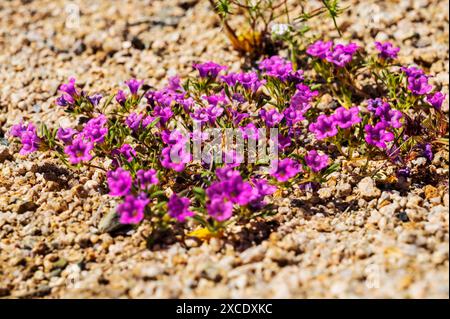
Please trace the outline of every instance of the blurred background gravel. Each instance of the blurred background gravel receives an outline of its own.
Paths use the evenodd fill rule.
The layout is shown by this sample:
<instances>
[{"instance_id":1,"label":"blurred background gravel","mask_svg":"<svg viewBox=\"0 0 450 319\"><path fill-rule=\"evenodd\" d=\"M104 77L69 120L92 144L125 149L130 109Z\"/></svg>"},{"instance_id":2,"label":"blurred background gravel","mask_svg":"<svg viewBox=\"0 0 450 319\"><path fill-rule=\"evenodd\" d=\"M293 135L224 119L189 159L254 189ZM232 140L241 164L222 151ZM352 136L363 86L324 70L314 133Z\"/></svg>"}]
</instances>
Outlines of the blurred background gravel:
<instances>
[{"instance_id":1,"label":"blurred background gravel","mask_svg":"<svg viewBox=\"0 0 450 319\"><path fill-rule=\"evenodd\" d=\"M428 180L413 184L407 192L384 190L371 179L358 180L352 177L350 168L320 190L318 200L296 192L287 198L275 199L279 213L271 223L256 223L250 232L236 228L237 239L228 243L215 239L208 243L187 242L187 248L178 243L157 251L146 249L144 239L149 230L146 224L126 234L112 235L99 231L100 218L114 206L109 197L99 193L100 175L92 171L70 172L47 154L35 154L26 158L19 156L4 138L0 146L0 297L135 297L275 297L279 298L330 297L449 298L448 229L448 153L437 153L431 166L417 158L416 167L433 172ZM21 119L57 123L68 119L54 106L58 85L74 75L86 91L109 93L130 77L141 79L156 87L161 87L170 75L192 73L192 62L211 60L238 69L244 61L230 46L207 0L119 0L76 1L15 0L0 2L0 136ZM345 37L370 46L376 40L389 40L401 47L400 61L406 64L415 63L433 75L432 82L448 95L449 67L448 22L448 1L417 0L379 1L352 1L341 1L349 9L338 20ZM313 21L314 33L336 37L331 22ZM307 1L307 8L319 7L319 1ZM288 1L294 13L299 8L295 1ZM448 98L443 108L448 111ZM342 209L351 203L351 209Z\"/></svg>"}]
</instances>

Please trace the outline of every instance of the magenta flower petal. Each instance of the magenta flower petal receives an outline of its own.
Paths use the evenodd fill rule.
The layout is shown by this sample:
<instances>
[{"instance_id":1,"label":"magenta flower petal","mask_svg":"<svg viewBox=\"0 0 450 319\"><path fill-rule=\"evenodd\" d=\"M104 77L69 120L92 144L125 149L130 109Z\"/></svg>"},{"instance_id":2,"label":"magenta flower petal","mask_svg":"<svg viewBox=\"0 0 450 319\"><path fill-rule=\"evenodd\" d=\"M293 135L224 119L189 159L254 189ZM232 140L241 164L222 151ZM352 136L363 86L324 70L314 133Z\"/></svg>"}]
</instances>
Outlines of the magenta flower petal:
<instances>
[{"instance_id":1,"label":"magenta flower petal","mask_svg":"<svg viewBox=\"0 0 450 319\"><path fill-rule=\"evenodd\" d=\"M123 168L119 167L114 171L108 171L107 176L108 185L110 192L108 193L112 196L122 196L127 195L130 191L132 187L132 177L129 171L123 169Z\"/></svg>"}]
</instances>

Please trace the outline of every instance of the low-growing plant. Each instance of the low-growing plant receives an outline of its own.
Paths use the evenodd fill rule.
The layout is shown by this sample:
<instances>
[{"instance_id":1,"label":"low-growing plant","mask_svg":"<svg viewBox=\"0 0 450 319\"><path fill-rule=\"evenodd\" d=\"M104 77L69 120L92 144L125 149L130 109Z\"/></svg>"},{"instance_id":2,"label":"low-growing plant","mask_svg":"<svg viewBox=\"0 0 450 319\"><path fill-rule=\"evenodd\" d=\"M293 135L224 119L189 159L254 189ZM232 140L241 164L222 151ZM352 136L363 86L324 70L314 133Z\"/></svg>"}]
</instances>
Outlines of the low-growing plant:
<instances>
[{"instance_id":1,"label":"low-growing plant","mask_svg":"<svg viewBox=\"0 0 450 319\"><path fill-rule=\"evenodd\" d=\"M286 44L290 52L291 57L295 57L298 53L305 49L307 44L311 40L305 36L309 30L308 21L311 19L322 16L329 17L340 35L340 31L337 24L336 19L343 11L339 4L339 0L322 0L319 7L309 12L304 7L306 1L298 1L297 7L301 9L297 16L290 16L287 0L210 0L211 5L214 9L220 19L224 31L234 49L253 58L258 57L271 52L277 47L282 47Z\"/></svg>"},{"instance_id":2,"label":"low-growing plant","mask_svg":"<svg viewBox=\"0 0 450 319\"><path fill-rule=\"evenodd\" d=\"M55 102L76 119L76 126L50 129L44 124L38 129L31 123L18 123L11 128L10 135L20 139L23 146L20 155L36 151L52 151L71 168L86 166L105 171L105 179L110 195L120 199L117 212L123 224L139 224L144 218L148 219L156 230L169 229L173 224L193 220L214 235L221 234L229 224L243 222L268 213L266 197L295 187L308 188L324 182L330 174L340 169L340 157L346 159L383 159L397 165L400 173L406 174L412 152L419 152L431 161L435 142L448 143L448 122L441 109L445 96L428 83L429 76L417 67L402 67L395 64L398 49L387 43L376 43L376 53L366 55L361 47L354 43L342 44L318 41L309 46L302 57L315 72L307 79L302 70L295 70L291 62L278 56L262 59L255 70L237 73L227 72L227 67L211 62L193 64L198 74L183 82L176 76L171 78L167 86L159 90L143 90L143 81L132 79L126 82L128 89L105 97L98 94L88 94L77 87L74 78L59 87L62 94ZM325 94L331 94L338 103L329 103L326 108L319 107ZM367 85L376 88L368 91L359 84L358 74L364 74ZM365 166L360 174L370 174Z\"/></svg>"}]
</instances>

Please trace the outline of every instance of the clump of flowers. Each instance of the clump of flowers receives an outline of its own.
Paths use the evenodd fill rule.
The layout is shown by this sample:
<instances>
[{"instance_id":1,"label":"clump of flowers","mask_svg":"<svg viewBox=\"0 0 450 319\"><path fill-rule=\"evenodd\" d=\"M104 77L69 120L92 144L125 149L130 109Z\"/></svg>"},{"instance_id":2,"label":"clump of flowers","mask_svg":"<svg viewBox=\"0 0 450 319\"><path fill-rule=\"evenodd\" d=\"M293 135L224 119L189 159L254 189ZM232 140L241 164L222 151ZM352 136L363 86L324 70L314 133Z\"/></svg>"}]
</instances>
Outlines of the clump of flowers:
<instances>
[{"instance_id":1,"label":"clump of flowers","mask_svg":"<svg viewBox=\"0 0 450 319\"><path fill-rule=\"evenodd\" d=\"M304 70L298 70L294 62L277 55L261 59L254 69L243 72L227 72L227 67L211 61L194 64L196 75L183 83L179 77L171 78L166 86L157 90L146 90L142 80L132 79L125 82L127 88L116 91L108 97L97 94L89 95L78 88L74 77L60 87L61 94L54 103L73 116L78 125L49 129L42 123L40 131L31 123L19 123L11 127L10 134L23 144L19 154L26 155L35 151L52 151L73 169L83 166L105 170L104 178L109 194L119 201L116 212L123 224L137 224L146 218L156 230L177 225L206 227L212 234L220 234L229 224L249 221L266 210L274 193L324 182L343 160L352 160L354 154L365 159L383 159L403 166L418 148L430 159L433 153L433 142L448 133L448 123L441 109L446 96L429 85L429 76L415 66L397 67L394 62L399 50L389 43L375 43L376 52L368 56L363 55L362 46L354 43L336 44L330 41L319 40L307 47L302 57L315 72L306 78ZM365 71L375 90L369 94L356 84L354 74ZM321 107L321 97L330 93L334 102ZM267 146L269 155L259 151L260 145Z\"/></svg>"}]
</instances>

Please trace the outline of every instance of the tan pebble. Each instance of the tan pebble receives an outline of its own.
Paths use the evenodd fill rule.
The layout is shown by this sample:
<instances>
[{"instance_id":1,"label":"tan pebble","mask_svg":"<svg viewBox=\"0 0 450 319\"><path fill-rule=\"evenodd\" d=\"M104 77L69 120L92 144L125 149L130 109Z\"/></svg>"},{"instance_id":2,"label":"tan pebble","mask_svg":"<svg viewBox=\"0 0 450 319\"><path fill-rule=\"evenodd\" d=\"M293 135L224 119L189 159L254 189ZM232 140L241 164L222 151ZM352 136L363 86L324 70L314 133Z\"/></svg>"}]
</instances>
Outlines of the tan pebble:
<instances>
[{"instance_id":1,"label":"tan pebble","mask_svg":"<svg viewBox=\"0 0 450 319\"><path fill-rule=\"evenodd\" d=\"M426 185L424 188L425 198L428 199L432 198L437 197L439 196L439 192L438 189L430 185Z\"/></svg>"}]
</instances>

